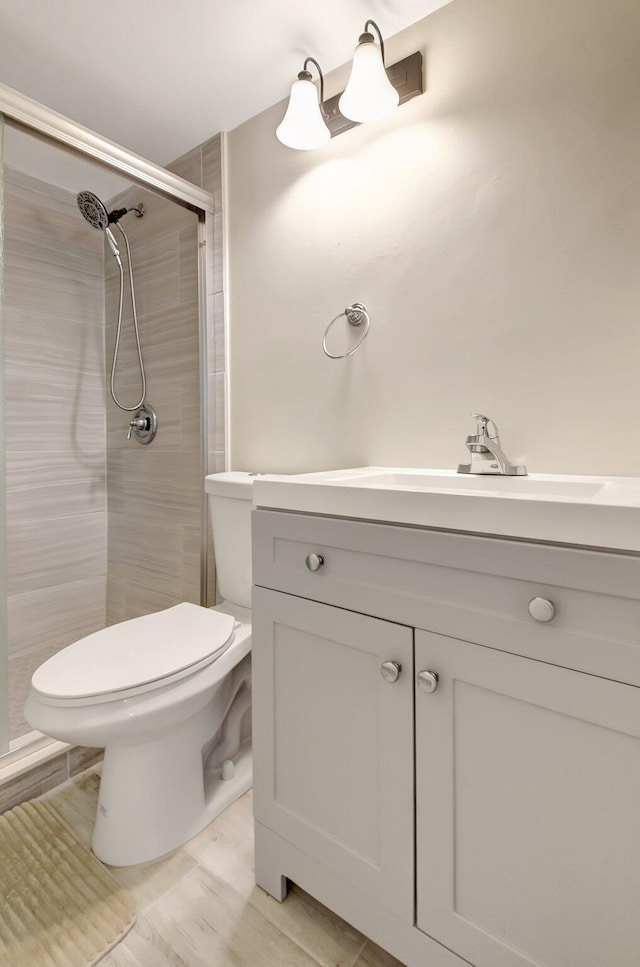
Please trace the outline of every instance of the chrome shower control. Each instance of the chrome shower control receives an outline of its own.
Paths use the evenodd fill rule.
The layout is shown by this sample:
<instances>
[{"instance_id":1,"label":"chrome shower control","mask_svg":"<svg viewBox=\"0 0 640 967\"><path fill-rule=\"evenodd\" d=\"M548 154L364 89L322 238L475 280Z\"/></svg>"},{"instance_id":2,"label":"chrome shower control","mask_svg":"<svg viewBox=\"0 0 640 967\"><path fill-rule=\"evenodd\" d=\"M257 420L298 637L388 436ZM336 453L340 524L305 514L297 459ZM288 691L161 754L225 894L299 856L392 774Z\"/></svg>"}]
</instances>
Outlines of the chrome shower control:
<instances>
[{"instance_id":1,"label":"chrome shower control","mask_svg":"<svg viewBox=\"0 0 640 967\"><path fill-rule=\"evenodd\" d=\"M158 426L156 413L152 406L148 404L144 404L138 410L130 421L128 430L127 439L131 440L132 436L140 443L144 445L150 444L156 435Z\"/></svg>"},{"instance_id":2,"label":"chrome shower control","mask_svg":"<svg viewBox=\"0 0 640 967\"><path fill-rule=\"evenodd\" d=\"M555 605L552 601L540 597L536 597L531 600L528 605L528 610L531 617L537 622L546 623L552 621L556 613Z\"/></svg>"},{"instance_id":3,"label":"chrome shower control","mask_svg":"<svg viewBox=\"0 0 640 967\"><path fill-rule=\"evenodd\" d=\"M389 660L382 663L380 669L380 673L384 681L390 684L396 683L401 673L402 667L399 662Z\"/></svg>"},{"instance_id":4,"label":"chrome shower control","mask_svg":"<svg viewBox=\"0 0 640 967\"><path fill-rule=\"evenodd\" d=\"M433 693L437 689L439 680L438 674L436 672L429 670L422 670L417 675L417 681L420 689L428 693Z\"/></svg>"},{"instance_id":5,"label":"chrome shower control","mask_svg":"<svg viewBox=\"0 0 640 967\"><path fill-rule=\"evenodd\" d=\"M309 571L316 572L323 566L324 562L324 556L314 553L310 553L305 559L305 564Z\"/></svg>"}]
</instances>

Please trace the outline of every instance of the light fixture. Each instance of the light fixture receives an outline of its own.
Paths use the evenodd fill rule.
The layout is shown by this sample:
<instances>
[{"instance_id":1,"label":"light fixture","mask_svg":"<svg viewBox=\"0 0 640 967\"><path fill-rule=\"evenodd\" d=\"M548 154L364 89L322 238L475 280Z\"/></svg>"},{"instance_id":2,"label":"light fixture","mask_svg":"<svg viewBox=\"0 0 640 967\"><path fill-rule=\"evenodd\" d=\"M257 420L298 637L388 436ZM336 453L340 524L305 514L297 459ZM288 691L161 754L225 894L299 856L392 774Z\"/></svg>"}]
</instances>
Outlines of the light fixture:
<instances>
[{"instance_id":1,"label":"light fixture","mask_svg":"<svg viewBox=\"0 0 640 967\"><path fill-rule=\"evenodd\" d=\"M387 75L384 59L384 43L380 29L372 19L365 22L365 32L359 36L359 43L354 53L351 74L346 88L339 100L339 108L342 115L355 122L368 122L384 117L399 105L399 94ZM372 26L378 34L379 46L375 41L374 35L367 30Z\"/></svg>"},{"instance_id":2,"label":"light fixture","mask_svg":"<svg viewBox=\"0 0 640 967\"><path fill-rule=\"evenodd\" d=\"M324 78L318 62L313 57L307 57L302 70L292 86L288 106L282 121L276 130L276 136L281 143L289 147L300 150L309 150L321 147L330 141L331 135L323 114L324 88ZM318 100L318 92L307 66L312 63L317 69L320 80L320 95Z\"/></svg>"}]
</instances>

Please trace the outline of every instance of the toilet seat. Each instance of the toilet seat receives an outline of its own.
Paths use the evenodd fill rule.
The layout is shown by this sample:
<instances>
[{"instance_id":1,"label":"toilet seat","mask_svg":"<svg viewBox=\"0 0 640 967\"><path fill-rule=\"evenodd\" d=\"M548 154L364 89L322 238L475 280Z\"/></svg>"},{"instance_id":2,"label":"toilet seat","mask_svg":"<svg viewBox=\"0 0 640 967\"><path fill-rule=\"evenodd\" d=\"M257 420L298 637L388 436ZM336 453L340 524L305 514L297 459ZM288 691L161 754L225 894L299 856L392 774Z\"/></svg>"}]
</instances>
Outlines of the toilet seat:
<instances>
[{"instance_id":1,"label":"toilet seat","mask_svg":"<svg viewBox=\"0 0 640 967\"><path fill-rule=\"evenodd\" d=\"M233 641L235 620L233 616L187 603L183 603L164 611L129 620L94 633L64 648L37 669L32 678L32 687L46 704L61 705L87 705L119 700L164 686L190 675L214 661L227 650Z\"/></svg>"}]
</instances>

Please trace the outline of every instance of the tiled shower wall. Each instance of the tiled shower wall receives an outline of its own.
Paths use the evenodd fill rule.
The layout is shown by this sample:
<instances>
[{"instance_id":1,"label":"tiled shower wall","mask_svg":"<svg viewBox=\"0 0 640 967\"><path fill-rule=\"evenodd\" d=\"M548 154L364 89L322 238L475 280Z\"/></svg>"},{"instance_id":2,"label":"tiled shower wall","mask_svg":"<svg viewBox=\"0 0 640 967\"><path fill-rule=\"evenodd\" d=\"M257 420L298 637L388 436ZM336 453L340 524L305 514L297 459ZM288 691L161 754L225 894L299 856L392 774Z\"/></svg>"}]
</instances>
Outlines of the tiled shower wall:
<instances>
[{"instance_id":1,"label":"tiled shower wall","mask_svg":"<svg viewBox=\"0 0 640 967\"><path fill-rule=\"evenodd\" d=\"M109 203L115 206L146 206L142 219L130 214L122 221L131 243L141 340L147 376L147 400L158 413L158 437L147 447L127 438L129 416L107 399L107 446L109 523L107 621L112 623L171 606L182 601L201 603L200 581L203 484L204 472L224 468L224 362L223 321L221 210L214 216L214 240L207 239L207 258L215 258L216 270L211 273L216 291L209 293L208 357L209 418L208 467L204 468L201 447L197 218L194 213L140 189L133 188ZM220 140L218 136L169 166L176 173L215 194L221 200ZM140 381L132 332L130 304L125 300L125 322L116 389L125 405L134 405L140 394ZM116 330L118 283L117 265L105 246L107 363L109 370ZM212 558L209 565L208 601L214 602Z\"/></svg>"},{"instance_id":2,"label":"tiled shower wall","mask_svg":"<svg viewBox=\"0 0 640 967\"><path fill-rule=\"evenodd\" d=\"M203 472L200 441L199 337L197 215L171 202L135 187L111 201L109 207L129 207L144 203L145 213L141 219L130 213L122 222L131 244L140 334L147 379L147 401L157 411L158 434L150 446L126 439L132 413L122 411L107 397L108 539L108 577L107 622L111 624L187 601L200 603L201 496ZM116 383L116 393L124 404L131 407L140 399L141 385L134 338L124 242L116 227L114 232L122 253L125 270L125 309ZM117 326L119 273L109 247L105 244L106 318L106 368L110 371Z\"/></svg>"},{"instance_id":3,"label":"tiled shower wall","mask_svg":"<svg viewBox=\"0 0 640 967\"><path fill-rule=\"evenodd\" d=\"M196 216L137 188L127 193L132 204L145 203L145 217L128 216L125 224L132 246L150 400L161 419L159 435L149 448L125 441L128 417L105 402L117 312L116 266L100 235L79 219L74 194L10 172L5 185L8 287L3 315L7 331L8 365L7 415L10 423L7 469L9 488L10 568L16 572L10 587L11 683L15 735L24 730L20 714L33 668L64 644L113 622L185 600L199 601L201 529L199 506L204 469L200 460L200 382L198 341ZM168 166L176 173L211 192L215 198L214 237L207 239L208 278L206 343L208 398L207 470L212 473L225 467L225 350L224 341L222 139L218 135ZM0 788L0 812L55 785L91 762L84 750L73 750ZM139 385L130 330L123 343L117 387L127 403L136 402ZM208 603L215 601L214 562L208 533ZM109 514L109 576L107 580L107 489ZM125 323L131 322L129 305L125 299Z\"/></svg>"},{"instance_id":4,"label":"tiled shower wall","mask_svg":"<svg viewBox=\"0 0 640 967\"><path fill-rule=\"evenodd\" d=\"M5 258L3 314L6 378L6 452L10 738L14 738L29 730L21 715L32 672L44 660L65 645L104 626L106 598L107 531L105 471L104 298L102 239L79 218L74 194L5 167Z\"/></svg>"},{"instance_id":5,"label":"tiled shower wall","mask_svg":"<svg viewBox=\"0 0 640 967\"><path fill-rule=\"evenodd\" d=\"M167 166L170 170L212 194L214 199L213 238L207 238L207 258L209 262L209 288L207 294L207 363L208 385L208 473L220 472L225 469L226 447L225 421L226 377L225 354L225 281L223 251L224 227L223 156L223 135L218 134Z\"/></svg>"}]
</instances>

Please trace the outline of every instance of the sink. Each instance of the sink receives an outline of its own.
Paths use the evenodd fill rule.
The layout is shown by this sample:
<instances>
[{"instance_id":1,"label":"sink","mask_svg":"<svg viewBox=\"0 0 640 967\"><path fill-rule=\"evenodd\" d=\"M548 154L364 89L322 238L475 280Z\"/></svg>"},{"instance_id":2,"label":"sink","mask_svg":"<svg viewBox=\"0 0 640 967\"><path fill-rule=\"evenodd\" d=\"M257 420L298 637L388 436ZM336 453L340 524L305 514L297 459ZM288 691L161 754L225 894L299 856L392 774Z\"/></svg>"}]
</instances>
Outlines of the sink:
<instances>
[{"instance_id":1,"label":"sink","mask_svg":"<svg viewBox=\"0 0 640 967\"><path fill-rule=\"evenodd\" d=\"M254 486L254 502L256 506L297 512L458 531L502 537L558 543L640 553L640 478L531 474L527 476L473 475L446 470L414 468L363 467L296 475L268 475L257 477Z\"/></svg>"},{"instance_id":2,"label":"sink","mask_svg":"<svg viewBox=\"0 0 640 967\"><path fill-rule=\"evenodd\" d=\"M377 473L354 478L355 484L360 487L372 487L384 489L405 488L416 488L427 491L432 490L449 490L477 494L496 495L514 497L576 497L587 498L595 496L606 486L606 481L595 481L556 479L544 479L539 476L522 476L508 477L497 475L476 475L434 471L429 473L405 471L407 472Z\"/></svg>"}]
</instances>

